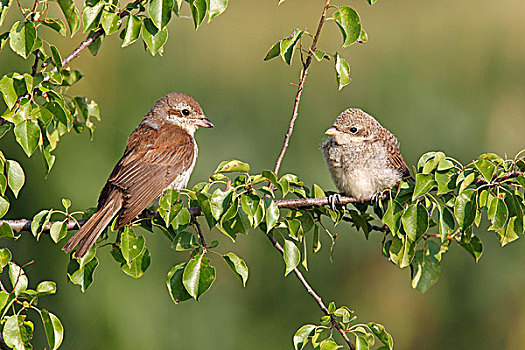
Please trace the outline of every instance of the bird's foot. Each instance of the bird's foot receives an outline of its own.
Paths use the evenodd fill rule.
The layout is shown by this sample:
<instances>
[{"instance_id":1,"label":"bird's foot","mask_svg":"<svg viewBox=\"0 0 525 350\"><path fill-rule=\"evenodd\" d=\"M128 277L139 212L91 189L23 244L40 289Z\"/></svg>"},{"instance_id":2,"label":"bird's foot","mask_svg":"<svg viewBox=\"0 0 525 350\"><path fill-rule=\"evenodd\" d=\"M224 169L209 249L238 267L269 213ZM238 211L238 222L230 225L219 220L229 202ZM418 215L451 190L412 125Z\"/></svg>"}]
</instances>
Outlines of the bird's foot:
<instances>
[{"instance_id":1,"label":"bird's foot","mask_svg":"<svg viewBox=\"0 0 525 350\"><path fill-rule=\"evenodd\" d=\"M330 204L331 209L334 211L336 210L335 207L335 205L339 204L340 206L341 202L341 195L338 193L327 196Z\"/></svg>"}]
</instances>

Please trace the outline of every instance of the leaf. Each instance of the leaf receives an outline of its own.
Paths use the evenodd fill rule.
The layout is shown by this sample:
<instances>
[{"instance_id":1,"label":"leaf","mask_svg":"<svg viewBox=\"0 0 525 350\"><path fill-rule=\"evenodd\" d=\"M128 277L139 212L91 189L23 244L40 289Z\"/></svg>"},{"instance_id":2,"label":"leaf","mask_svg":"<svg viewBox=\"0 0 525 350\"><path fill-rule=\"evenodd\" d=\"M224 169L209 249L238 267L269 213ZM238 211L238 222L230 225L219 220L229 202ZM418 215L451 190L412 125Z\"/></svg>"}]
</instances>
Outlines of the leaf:
<instances>
[{"instance_id":1,"label":"leaf","mask_svg":"<svg viewBox=\"0 0 525 350\"><path fill-rule=\"evenodd\" d=\"M335 21L339 27L342 33L343 37L343 48L350 46L358 40L361 33L361 28L360 19L358 13L349 6L342 6L332 15Z\"/></svg>"},{"instance_id":2,"label":"leaf","mask_svg":"<svg viewBox=\"0 0 525 350\"><path fill-rule=\"evenodd\" d=\"M286 276L297 267L300 262L300 251L298 248L291 240L285 239L284 242L284 252L283 256L285 263L285 276Z\"/></svg>"},{"instance_id":3,"label":"leaf","mask_svg":"<svg viewBox=\"0 0 525 350\"><path fill-rule=\"evenodd\" d=\"M84 33L91 30L96 30L99 25L101 18L101 14L105 4L104 2L99 2L92 6L85 6L83 10L82 19L84 27Z\"/></svg>"},{"instance_id":4,"label":"leaf","mask_svg":"<svg viewBox=\"0 0 525 350\"><path fill-rule=\"evenodd\" d=\"M360 335L356 335L356 350L368 350L370 349L367 341L364 337ZM332 346L327 349L336 349L339 347ZM332 341L334 345L336 343ZM324 346L321 348L324 349Z\"/></svg>"},{"instance_id":5,"label":"leaf","mask_svg":"<svg viewBox=\"0 0 525 350\"><path fill-rule=\"evenodd\" d=\"M3 97L4 100L8 108L8 109L12 109L14 106L18 98L18 96L15 90L14 85L14 81L11 77L5 76L4 75L0 81L0 92L2 93Z\"/></svg>"},{"instance_id":6,"label":"leaf","mask_svg":"<svg viewBox=\"0 0 525 350\"><path fill-rule=\"evenodd\" d=\"M12 259L12 255L9 249L7 248L1 248L0 251L0 273L4 271L3 270L11 260Z\"/></svg>"},{"instance_id":7,"label":"leaf","mask_svg":"<svg viewBox=\"0 0 525 350\"><path fill-rule=\"evenodd\" d=\"M281 40L279 45L280 49L280 54L284 62L285 62L290 65L292 60L295 45L303 34L303 31L301 30L296 29L296 30L286 38Z\"/></svg>"},{"instance_id":8,"label":"leaf","mask_svg":"<svg viewBox=\"0 0 525 350\"><path fill-rule=\"evenodd\" d=\"M242 283L245 288L248 277L249 272L246 264L243 259L239 258L236 254L230 252L222 256L230 268L236 275Z\"/></svg>"},{"instance_id":9,"label":"leaf","mask_svg":"<svg viewBox=\"0 0 525 350\"><path fill-rule=\"evenodd\" d=\"M495 231L502 229L507 221L508 215L508 209L506 203L501 199L496 197L491 200L487 215L492 225L487 229Z\"/></svg>"},{"instance_id":10,"label":"leaf","mask_svg":"<svg viewBox=\"0 0 525 350\"><path fill-rule=\"evenodd\" d=\"M15 315L17 314L11 316L7 316L3 328L2 334L5 342L8 347L18 350L25 350L26 348L24 342L22 338L22 331L20 327L23 320L25 316L23 315Z\"/></svg>"},{"instance_id":11,"label":"leaf","mask_svg":"<svg viewBox=\"0 0 525 350\"><path fill-rule=\"evenodd\" d=\"M150 52L153 56L158 53L162 53L162 49L168 38L168 33L167 28L161 29L163 30L158 30L150 19L146 18L143 22L142 31L142 37L148 48Z\"/></svg>"},{"instance_id":12,"label":"leaf","mask_svg":"<svg viewBox=\"0 0 525 350\"><path fill-rule=\"evenodd\" d=\"M80 15L78 10L75 5L73 0L61 0L57 1L64 15L70 29L71 34L72 38L78 30L80 25L79 21Z\"/></svg>"},{"instance_id":13,"label":"leaf","mask_svg":"<svg viewBox=\"0 0 525 350\"><path fill-rule=\"evenodd\" d=\"M411 271L412 287L422 293L424 293L434 285L439 280L441 272L441 265L439 261L432 256L428 254L422 250L418 250L415 255L414 259L411 265Z\"/></svg>"},{"instance_id":14,"label":"leaf","mask_svg":"<svg viewBox=\"0 0 525 350\"><path fill-rule=\"evenodd\" d=\"M63 340L63 327L58 317L44 309L39 312L40 313L44 327L48 344L51 350L55 350L59 348Z\"/></svg>"},{"instance_id":15,"label":"leaf","mask_svg":"<svg viewBox=\"0 0 525 350\"><path fill-rule=\"evenodd\" d=\"M408 236L403 236L402 238L394 237L393 236L392 243L389 248L390 259L401 268L409 266L412 261L414 257L415 251L415 243L406 237Z\"/></svg>"},{"instance_id":16,"label":"leaf","mask_svg":"<svg viewBox=\"0 0 525 350\"><path fill-rule=\"evenodd\" d=\"M19 193L25 182L25 175L23 170L19 163L14 160L7 160L6 165L6 170L7 180L8 184L14 195L17 199Z\"/></svg>"},{"instance_id":17,"label":"leaf","mask_svg":"<svg viewBox=\"0 0 525 350\"><path fill-rule=\"evenodd\" d=\"M439 221L438 223L441 240L444 241L447 237L450 234L454 231L455 225L454 215L448 207L444 205L438 205L439 217Z\"/></svg>"},{"instance_id":18,"label":"leaf","mask_svg":"<svg viewBox=\"0 0 525 350\"><path fill-rule=\"evenodd\" d=\"M67 273L68 277L72 283L81 287L81 291L85 292L89 286L93 283L93 279L94 271L98 265L98 259L89 253L84 259L85 262L90 254L91 255L91 259L81 266L75 258L69 261Z\"/></svg>"},{"instance_id":19,"label":"leaf","mask_svg":"<svg viewBox=\"0 0 525 350\"><path fill-rule=\"evenodd\" d=\"M66 26L64 22L62 20L54 18L48 18L40 23L54 30L63 36L66 36Z\"/></svg>"},{"instance_id":20,"label":"leaf","mask_svg":"<svg viewBox=\"0 0 525 350\"><path fill-rule=\"evenodd\" d=\"M145 240L143 236L136 236L132 227L126 226L123 231L121 235L121 242L120 240L122 254L128 265L135 259L140 256L145 248Z\"/></svg>"},{"instance_id":21,"label":"leaf","mask_svg":"<svg viewBox=\"0 0 525 350\"><path fill-rule=\"evenodd\" d=\"M301 350L307 345L308 341L309 338L314 335L316 327L315 325L310 324L306 324L299 328L294 335L293 339L294 349L297 350Z\"/></svg>"},{"instance_id":22,"label":"leaf","mask_svg":"<svg viewBox=\"0 0 525 350\"><path fill-rule=\"evenodd\" d=\"M117 13L104 10L103 9L101 21L102 27L107 36L108 35L115 33L119 28L119 23L120 19Z\"/></svg>"},{"instance_id":23,"label":"leaf","mask_svg":"<svg viewBox=\"0 0 525 350\"><path fill-rule=\"evenodd\" d=\"M279 56L280 52L280 42L282 41L279 41L272 45L272 46L267 53L264 59L264 61L267 61L271 59Z\"/></svg>"},{"instance_id":24,"label":"leaf","mask_svg":"<svg viewBox=\"0 0 525 350\"><path fill-rule=\"evenodd\" d=\"M16 22L12 27L9 35L10 39L10 46L13 51L21 56L26 59L30 54L33 50L36 41L37 35L35 26L33 22Z\"/></svg>"},{"instance_id":25,"label":"leaf","mask_svg":"<svg viewBox=\"0 0 525 350\"><path fill-rule=\"evenodd\" d=\"M184 285L182 280L185 267L186 267L187 263L182 263L175 266L168 272L166 284L171 297L174 303L177 304L182 301L186 300L191 299L191 295L187 291Z\"/></svg>"},{"instance_id":26,"label":"leaf","mask_svg":"<svg viewBox=\"0 0 525 350\"><path fill-rule=\"evenodd\" d=\"M15 126L14 131L15 136L17 141L22 147L27 156L30 157L37 147L40 140L40 128L37 121L32 119L28 119L30 120L25 120Z\"/></svg>"},{"instance_id":27,"label":"leaf","mask_svg":"<svg viewBox=\"0 0 525 350\"><path fill-rule=\"evenodd\" d=\"M206 14L207 9L209 0L188 0L192 14L192 15L194 22L195 28L198 29L198 28L204 19Z\"/></svg>"},{"instance_id":28,"label":"leaf","mask_svg":"<svg viewBox=\"0 0 525 350\"><path fill-rule=\"evenodd\" d=\"M38 284L36 291L39 296L55 294L56 292L56 283L53 281L43 281Z\"/></svg>"},{"instance_id":29,"label":"leaf","mask_svg":"<svg viewBox=\"0 0 525 350\"><path fill-rule=\"evenodd\" d=\"M149 250L146 248L144 248L139 256L134 259L128 264L125 263L121 265L121 270L128 275L134 278L138 279L143 275L150 265L151 261Z\"/></svg>"},{"instance_id":30,"label":"leaf","mask_svg":"<svg viewBox=\"0 0 525 350\"><path fill-rule=\"evenodd\" d=\"M265 216L267 229L266 230L267 234L274 227L279 219L280 212L275 202L269 198L265 198L266 206L266 218Z\"/></svg>"},{"instance_id":31,"label":"leaf","mask_svg":"<svg viewBox=\"0 0 525 350\"><path fill-rule=\"evenodd\" d=\"M142 23L138 17L134 15L130 15L127 24L123 41L121 47L126 47L130 45L135 42L138 38L140 34L140 31L142 27Z\"/></svg>"},{"instance_id":32,"label":"leaf","mask_svg":"<svg viewBox=\"0 0 525 350\"><path fill-rule=\"evenodd\" d=\"M3 217L7 212L10 206L10 204L5 198L0 196L0 217ZM3 237L3 234L2 236L3 238L7 238L8 237ZM3 231L5 230L1 230ZM1 232L3 233L5 232ZM3 224L2 225L3 227Z\"/></svg>"},{"instance_id":33,"label":"leaf","mask_svg":"<svg viewBox=\"0 0 525 350\"><path fill-rule=\"evenodd\" d=\"M399 231L401 227L401 217L404 211L402 206L395 200L391 199L388 204L387 210L384 215L382 219L383 223L386 224L394 235L399 235Z\"/></svg>"},{"instance_id":34,"label":"leaf","mask_svg":"<svg viewBox=\"0 0 525 350\"><path fill-rule=\"evenodd\" d=\"M9 262L9 277L15 296L18 296L22 292L26 290L28 285L28 279L23 269L19 266L13 262Z\"/></svg>"},{"instance_id":35,"label":"leaf","mask_svg":"<svg viewBox=\"0 0 525 350\"><path fill-rule=\"evenodd\" d=\"M481 160L476 161L474 165L475 165L476 169L480 172L484 179L488 182L490 182L494 174L496 167L493 163L489 161L484 159L479 159Z\"/></svg>"},{"instance_id":36,"label":"leaf","mask_svg":"<svg viewBox=\"0 0 525 350\"><path fill-rule=\"evenodd\" d=\"M410 204L406 209L401 218L402 224L407 236L411 241L416 242L425 233L428 228L428 213L425 207L421 204Z\"/></svg>"},{"instance_id":37,"label":"leaf","mask_svg":"<svg viewBox=\"0 0 525 350\"><path fill-rule=\"evenodd\" d=\"M5 222L0 225L0 238L8 239L12 240L16 240L21 236L19 235L14 235L13 231L9 225L9 224ZM2 214L5 215L5 213L9 207L9 202L8 202L2 197L0 197L0 215L4 211L6 211ZM7 206L7 209L4 208Z\"/></svg>"},{"instance_id":38,"label":"leaf","mask_svg":"<svg viewBox=\"0 0 525 350\"><path fill-rule=\"evenodd\" d=\"M2 26L4 20L8 10L12 2L12 0L0 0L0 26Z\"/></svg>"},{"instance_id":39,"label":"leaf","mask_svg":"<svg viewBox=\"0 0 525 350\"><path fill-rule=\"evenodd\" d=\"M147 11L150 16L152 21L156 28L160 30L166 27L169 22L171 18L171 14L174 7L174 0L151 0L148 6Z\"/></svg>"},{"instance_id":40,"label":"leaf","mask_svg":"<svg viewBox=\"0 0 525 350\"><path fill-rule=\"evenodd\" d=\"M210 206L211 212L213 216L216 220L219 220L221 216L228 208L231 203L231 197L232 189L224 191L218 187L213 194L210 200Z\"/></svg>"},{"instance_id":41,"label":"leaf","mask_svg":"<svg viewBox=\"0 0 525 350\"><path fill-rule=\"evenodd\" d=\"M348 62L336 53L334 57L335 61L336 78L339 85L339 90L340 90L344 87L349 84L351 80L350 77L350 68Z\"/></svg>"},{"instance_id":42,"label":"leaf","mask_svg":"<svg viewBox=\"0 0 525 350\"><path fill-rule=\"evenodd\" d=\"M226 9L228 5L228 0L210 0L208 17L209 15L208 23L216 17L223 13Z\"/></svg>"},{"instance_id":43,"label":"leaf","mask_svg":"<svg viewBox=\"0 0 525 350\"><path fill-rule=\"evenodd\" d=\"M386 331L383 325L373 322L369 322L368 325L376 337L385 345L391 350L393 349L393 339L391 335Z\"/></svg>"},{"instance_id":44,"label":"leaf","mask_svg":"<svg viewBox=\"0 0 525 350\"><path fill-rule=\"evenodd\" d=\"M33 217L31 224L31 231L34 236L37 237L42 233L49 221L52 211L48 210L42 210Z\"/></svg>"},{"instance_id":45,"label":"leaf","mask_svg":"<svg viewBox=\"0 0 525 350\"><path fill-rule=\"evenodd\" d=\"M462 239L459 243L462 247L470 253L475 260L475 262L478 262L483 252L483 248L482 243L479 238L475 235L474 235L470 238L470 242L464 242Z\"/></svg>"},{"instance_id":46,"label":"leaf","mask_svg":"<svg viewBox=\"0 0 525 350\"><path fill-rule=\"evenodd\" d=\"M97 55L102 43L102 39L105 37L101 35L102 36L98 36L88 47L90 53L94 56L96 56ZM94 30L90 32L89 36L93 35L94 31Z\"/></svg>"},{"instance_id":47,"label":"leaf","mask_svg":"<svg viewBox=\"0 0 525 350\"><path fill-rule=\"evenodd\" d=\"M436 186L436 184L433 179L433 176L430 174L416 174L416 182L412 198L412 201L414 201L422 196L428 192L434 187Z\"/></svg>"},{"instance_id":48,"label":"leaf","mask_svg":"<svg viewBox=\"0 0 525 350\"><path fill-rule=\"evenodd\" d=\"M454 214L458 223L462 230L464 230L471 226L474 221L476 213L476 202L475 198L476 194L476 189L466 189L457 196L455 200L454 207Z\"/></svg>"},{"instance_id":49,"label":"leaf","mask_svg":"<svg viewBox=\"0 0 525 350\"><path fill-rule=\"evenodd\" d=\"M378 0L367 0L367 1L370 5L374 5L377 1ZM391 349L390 347L389 349Z\"/></svg>"},{"instance_id":50,"label":"leaf","mask_svg":"<svg viewBox=\"0 0 525 350\"><path fill-rule=\"evenodd\" d=\"M227 173L236 172L247 173L251 170L249 164L242 162L238 160L231 160L229 161L224 161L220 163L214 172L214 174L221 173Z\"/></svg>"},{"instance_id":51,"label":"leaf","mask_svg":"<svg viewBox=\"0 0 525 350\"><path fill-rule=\"evenodd\" d=\"M180 231L175 238L172 243L171 248L177 251L182 251L192 249L199 247L199 243L197 239L192 233L185 231Z\"/></svg>"},{"instance_id":52,"label":"leaf","mask_svg":"<svg viewBox=\"0 0 525 350\"><path fill-rule=\"evenodd\" d=\"M183 278L183 284L190 295L196 300L210 288L215 278L215 268L210 265L210 260L202 254L198 254L189 261L184 269Z\"/></svg>"},{"instance_id":53,"label":"leaf","mask_svg":"<svg viewBox=\"0 0 525 350\"><path fill-rule=\"evenodd\" d=\"M216 222L211 212L211 208L210 201L211 195L207 193L201 192L197 192L198 205L205 217L207 222L210 229L215 226Z\"/></svg>"}]
</instances>

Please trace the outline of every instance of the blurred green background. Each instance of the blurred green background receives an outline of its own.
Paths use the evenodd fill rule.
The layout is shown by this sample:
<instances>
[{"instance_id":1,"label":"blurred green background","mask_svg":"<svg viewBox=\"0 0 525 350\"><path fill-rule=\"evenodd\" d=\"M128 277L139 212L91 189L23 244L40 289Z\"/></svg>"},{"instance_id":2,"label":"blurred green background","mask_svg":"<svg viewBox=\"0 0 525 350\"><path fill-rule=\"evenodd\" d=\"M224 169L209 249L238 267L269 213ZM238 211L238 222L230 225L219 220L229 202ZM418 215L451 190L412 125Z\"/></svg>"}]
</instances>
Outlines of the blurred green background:
<instances>
[{"instance_id":1,"label":"blurred green background","mask_svg":"<svg viewBox=\"0 0 525 350\"><path fill-rule=\"evenodd\" d=\"M465 162L489 151L511 156L524 147L525 83L524 1L518 0L380 1L372 8L363 1L353 2L369 35L369 43L342 50L339 30L328 22L320 39L320 49L338 50L351 64L353 83L338 93L332 64L313 62L301 105L299 119L280 173L293 172L310 184L314 182L335 191L319 150L324 131L342 110L351 106L362 107L398 136L406 162L412 166L422 153L438 149ZM127 137L156 99L173 90L194 95L217 128L196 133L201 152L190 185L206 178L221 160L235 158L250 162L254 171L273 168L288 122L296 89L288 83L297 81L299 66L296 61L291 69L278 59L266 63L262 60L269 46L296 27L315 29L323 2L289 0L277 8L277 1L233 1L225 13L196 32L190 19L176 19L169 27L169 38L164 57L151 57L139 43L122 50L117 37L106 38L97 58L86 52L71 64L86 76L70 93L94 98L100 105L102 116L92 143L87 135L66 135L58 146L56 164L46 180L38 153L28 160L10 136L1 139L1 148L7 157L21 161L28 181L8 214L9 218L31 217L42 208L59 207L61 198L71 198L75 210L95 206L98 194L114 164L122 154ZM47 236L38 243L28 234L11 246L17 263L37 260L28 270L31 286L49 278L58 281L58 296L43 298L42 305L58 315L66 328L63 349L291 349L293 332L303 324L317 322L322 312L294 277L283 278L284 263L260 231L239 238L236 246L213 230L208 240L221 239L220 252L234 251L247 261L251 275L244 289L219 257L212 257L218 276L210 292L198 302L190 301L177 306L172 303L165 286L166 272L187 256L172 251L162 235L145 233L153 264L140 281L124 275L105 248L99 250L100 264L96 272L94 285L84 294L66 280L67 257ZM494 233L478 232L485 245L484 255L478 264L457 245L444 258L441 281L424 296L411 288L408 269L400 270L380 256L381 234L372 234L368 242L346 224L339 225L334 264L329 262L327 239L322 252L311 259L307 277L325 300L352 306L362 322L377 321L393 333L396 349L525 349L525 305L522 298L525 285L525 246L522 239L500 249ZM0 56L0 74L28 69L28 64L5 47ZM83 36L65 40L50 33L50 37L61 41L63 55L76 46ZM41 324L37 326L35 349L45 347ZM12 8L7 23L13 22L16 9Z\"/></svg>"}]
</instances>

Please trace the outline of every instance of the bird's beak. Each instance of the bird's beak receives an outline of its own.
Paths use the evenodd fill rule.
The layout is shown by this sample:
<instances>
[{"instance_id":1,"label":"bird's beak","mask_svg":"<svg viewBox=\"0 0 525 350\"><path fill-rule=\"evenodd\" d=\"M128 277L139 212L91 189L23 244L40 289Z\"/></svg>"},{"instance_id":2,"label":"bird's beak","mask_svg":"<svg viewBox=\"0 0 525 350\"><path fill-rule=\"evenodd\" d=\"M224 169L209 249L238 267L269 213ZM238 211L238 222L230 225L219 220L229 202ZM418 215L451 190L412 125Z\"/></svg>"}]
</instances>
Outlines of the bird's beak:
<instances>
[{"instance_id":1,"label":"bird's beak","mask_svg":"<svg viewBox=\"0 0 525 350\"><path fill-rule=\"evenodd\" d=\"M334 136L337 135L342 134L342 132L338 130L334 127L332 127L328 129L325 132L326 135Z\"/></svg>"},{"instance_id":2,"label":"bird's beak","mask_svg":"<svg viewBox=\"0 0 525 350\"><path fill-rule=\"evenodd\" d=\"M215 127L214 126L214 125L210 120L205 117L201 117L203 118L196 119L195 124L196 125L200 127L211 128Z\"/></svg>"}]
</instances>

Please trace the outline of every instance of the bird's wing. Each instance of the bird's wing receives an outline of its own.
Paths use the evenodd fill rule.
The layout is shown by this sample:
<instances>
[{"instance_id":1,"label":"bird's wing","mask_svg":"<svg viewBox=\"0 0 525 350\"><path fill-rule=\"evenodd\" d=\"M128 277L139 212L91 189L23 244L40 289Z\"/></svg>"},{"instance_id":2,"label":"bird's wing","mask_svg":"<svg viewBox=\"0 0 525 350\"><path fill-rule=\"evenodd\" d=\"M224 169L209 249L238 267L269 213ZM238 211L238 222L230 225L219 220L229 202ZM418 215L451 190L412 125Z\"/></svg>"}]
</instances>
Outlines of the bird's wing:
<instances>
[{"instance_id":1,"label":"bird's wing","mask_svg":"<svg viewBox=\"0 0 525 350\"><path fill-rule=\"evenodd\" d=\"M178 176L186 171L191 171L194 155L194 144L192 136L179 127L171 126L169 131L164 129L162 133L145 125L141 124L130 137L124 155L114 168L99 198L99 207L108 197L111 192L117 190L123 193L123 202L116 227L120 227L131 221L166 189Z\"/></svg>"},{"instance_id":2,"label":"bird's wing","mask_svg":"<svg viewBox=\"0 0 525 350\"><path fill-rule=\"evenodd\" d=\"M392 167L397 169L401 172L403 177L410 176L410 171L407 165L403 159L398 147L399 143L395 136L386 129L382 128L379 139L387 151L388 157L388 161Z\"/></svg>"}]
</instances>

